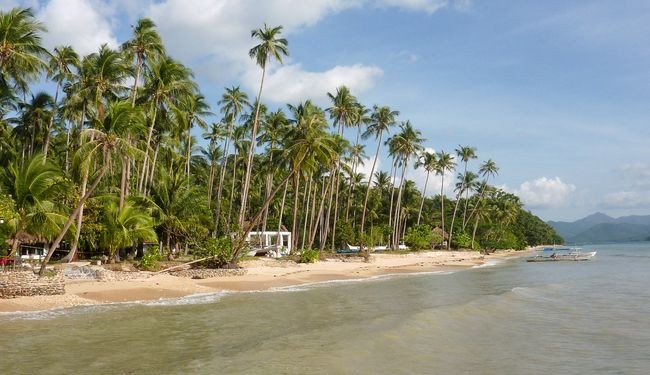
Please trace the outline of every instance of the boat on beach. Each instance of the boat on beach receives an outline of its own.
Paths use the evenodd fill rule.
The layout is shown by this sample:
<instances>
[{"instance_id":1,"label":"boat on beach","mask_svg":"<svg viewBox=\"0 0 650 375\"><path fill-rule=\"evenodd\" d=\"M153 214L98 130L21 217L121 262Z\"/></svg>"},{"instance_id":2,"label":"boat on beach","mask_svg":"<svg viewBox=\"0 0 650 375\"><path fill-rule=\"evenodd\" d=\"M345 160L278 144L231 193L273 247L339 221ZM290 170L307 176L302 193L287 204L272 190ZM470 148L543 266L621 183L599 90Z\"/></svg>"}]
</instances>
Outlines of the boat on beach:
<instances>
[{"instance_id":1,"label":"boat on beach","mask_svg":"<svg viewBox=\"0 0 650 375\"><path fill-rule=\"evenodd\" d=\"M534 257L527 258L526 262L542 262L565 261L584 261L591 260L596 255L597 251L587 252L583 252L581 248L573 247L567 247L557 248L553 247L551 248L544 248L541 253L537 253Z\"/></svg>"}]
</instances>

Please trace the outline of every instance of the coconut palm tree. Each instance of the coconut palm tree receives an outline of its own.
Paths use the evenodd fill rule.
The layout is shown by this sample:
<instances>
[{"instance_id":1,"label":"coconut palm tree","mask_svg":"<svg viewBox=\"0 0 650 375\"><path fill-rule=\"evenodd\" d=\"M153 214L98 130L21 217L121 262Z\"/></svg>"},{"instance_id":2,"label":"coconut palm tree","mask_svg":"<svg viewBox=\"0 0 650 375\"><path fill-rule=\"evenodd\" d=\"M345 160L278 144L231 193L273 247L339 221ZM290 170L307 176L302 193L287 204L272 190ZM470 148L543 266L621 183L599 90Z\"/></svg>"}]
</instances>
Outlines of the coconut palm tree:
<instances>
[{"instance_id":1,"label":"coconut palm tree","mask_svg":"<svg viewBox=\"0 0 650 375\"><path fill-rule=\"evenodd\" d=\"M82 131L82 139L89 139L78 150L75 155L75 162L82 171L90 170L91 165L100 165L99 170L94 174L93 181L85 193L81 196L74 209L63 226L59 234L49 247L47 256L41 264L40 272L41 276L53 253L58 247L61 241L75 220L80 214L86 201L94 191L111 166L114 155L128 155L132 160L142 156L142 152L129 144L124 135L143 127L145 122L143 114L137 107L133 107L126 101L112 103L109 107L108 115L101 122L97 121L97 125L102 125L102 129L86 129Z\"/></svg>"},{"instance_id":2,"label":"coconut palm tree","mask_svg":"<svg viewBox=\"0 0 650 375\"><path fill-rule=\"evenodd\" d=\"M413 128L412 124L408 120L399 126L401 130L394 138L394 151L399 159L402 166L401 178L396 203L395 216L396 220L395 221L393 243L394 248L397 248L401 232L400 221L402 205L402 196L405 179L405 172L411 157L418 154L422 149L422 144L424 140L421 136L421 132Z\"/></svg>"},{"instance_id":3,"label":"coconut palm tree","mask_svg":"<svg viewBox=\"0 0 650 375\"><path fill-rule=\"evenodd\" d=\"M241 198L241 204L238 222L240 226L243 222L247 207L247 202L250 184L250 179L252 171L252 167L259 121L261 98L267 65L273 58L282 64L282 56L288 56L289 53L287 40L279 37L284 27L280 26L269 28L265 23L264 28L252 30L251 37L257 39L260 43L252 48L249 52L249 56L262 68L262 75L260 83L260 87L256 99L256 105L250 140L250 147L246 164L246 170Z\"/></svg>"},{"instance_id":4,"label":"coconut palm tree","mask_svg":"<svg viewBox=\"0 0 650 375\"><path fill-rule=\"evenodd\" d=\"M13 257L21 242L30 235L48 240L56 234L65 219L57 202L61 200L68 186L63 178L59 168L46 160L42 154L36 154L21 162L17 159L11 164L0 172L0 192L11 197L14 203L13 211L16 215L5 219L6 223L12 230L12 247L9 255Z\"/></svg>"},{"instance_id":5,"label":"coconut palm tree","mask_svg":"<svg viewBox=\"0 0 650 375\"><path fill-rule=\"evenodd\" d=\"M145 152L141 174L138 184L138 190L142 193L146 191L149 167L148 169L149 153L152 137L155 129L159 111L168 110L172 108L177 104L179 100L195 93L196 89L196 84L190 80L192 75L191 71L180 63L167 56L161 56L153 61L150 68L146 72L143 96L150 101L151 109L149 129L146 140Z\"/></svg>"},{"instance_id":6,"label":"coconut palm tree","mask_svg":"<svg viewBox=\"0 0 650 375\"><path fill-rule=\"evenodd\" d=\"M185 167L186 178L189 184L190 178L191 146L191 131L194 125L198 125L201 129L206 130L208 126L204 118L213 115L213 113L209 111L210 106L205 100L204 96L197 94L192 94L181 99L179 105L175 110L177 120L187 129L186 136L186 146L187 150L186 159L186 169Z\"/></svg>"},{"instance_id":7,"label":"coconut palm tree","mask_svg":"<svg viewBox=\"0 0 650 375\"><path fill-rule=\"evenodd\" d=\"M154 220L148 212L128 202L121 207L114 200L104 206L102 211L101 220L103 227L99 241L100 247L108 251L110 259L119 258L119 249L133 246L142 241L156 241L157 237L154 227Z\"/></svg>"},{"instance_id":8,"label":"coconut palm tree","mask_svg":"<svg viewBox=\"0 0 650 375\"><path fill-rule=\"evenodd\" d=\"M463 162L464 168L463 175L467 175L467 165L469 160L477 158L476 153L476 148L468 146L460 146L459 144L459 148L455 150L457 157ZM456 201L452 217L452 220L450 228L450 234L449 236L450 240L448 244L448 250L451 245L451 241L453 233L453 228L458 208L460 201L460 195L458 195ZM464 186L461 186L459 191L463 192L465 191ZM464 177L459 180L464 181Z\"/></svg>"},{"instance_id":9,"label":"coconut palm tree","mask_svg":"<svg viewBox=\"0 0 650 375\"><path fill-rule=\"evenodd\" d=\"M214 234L217 232L220 218L222 194L227 165L227 158L233 133L233 130L244 111L250 108L250 103L247 94L238 87L233 86L225 91L218 103L220 106L220 112L224 114L224 122L226 126L226 130L227 134L224 141L223 154L220 176L217 191L215 210L215 221Z\"/></svg>"},{"instance_id":10,"label":"coconut palm tree","mask_svg":"<svg viewBox=\"0 0 650 375\"><path fill-rule=\"evenodd\" d=\"M26 93L28 82L37 79L40 72L47 67L45 62L48 52L41 44L41 33L46 31L44 24L36 20L31 9L14 8L7 11L0 12L0 91L17 89L20 93Z\"/></svg>"},{"instance_id":11,"label":"coconut palm tree","mask_svg":"<svg viewBox=\"0 0 650 375\"><path fill-rule=\"evenodd\" d=\"M445 199L444 190L444 178L446 173L453 171L456 165L452 155L444 152L445 151L440 151L437 155L437 161L435 171L437 175L441 176L440 200L441 202L441 222L443 237L445 232L445 216L444 203Z\"/></svg>"},{"instance_id":12,"label":"coconut palm tree","mask_svg":"<svg viewBox=\"0 0 650 375\"><path fill-rule=\"evenodd\" d=\"M37 139L41 139L41 134L46 131L49 120L54 114L54 100L50 95L44 92L40 92L32 96L30 102L26 103L21 103L19 107L22 113L20 123L13 129L17 136L29 137L23 141L23 148L27 150L29 155L36 153Z\"/></svg>"},{"instance_id":13,"label":"coconut palm tree","mask_svg":"<svg viewBox=\"0 0 650 375\"><path fill-rule=\"evenodd\" d=\"M156 30L156 25L150 18L140 18L132 28L133 34L131 39L122 44L121 49L127 53L131 60L135 59L135 71L134 80L131 92L131 101L133 107L135 105L138 88L140 83L142 70L148 60L165 54L165 49L159 34Z\"/></svg>"},{"instance_id":14,"label":"coconut palm tree","mask_svg":"<svg viewBox=\"0 0 650 375\"><path fill-rule=\"evenodd\" d=\"M70 46L61 46L55 47L49 62L48 73L48 78L56 81L56 87L54 99L54 104L58 106L59 97L59 93L65 82L71 81L74 77L75 74L73 69L78 70L80 67L80 62L79 57L75 50ZM46 130L46 137L44 141L43 152L44 157L47 158L50 140L50 130L53 126L54 118L54 112L53 112ZM67 130L67 143L69 140L69 127Z\"/></svg>"},{"instance_id":15,"label":"coconut palm tree","mask_svg":"<svg viewBox=\"0 0 650 375\"><path fill-rule=\"evenodd\" d=\"M362 135L363 139L368 139L373 135L377 143L377 148L370 173L365 196L362 213L360 233L363 234L364 230L365 218L368 200L372 183L372 179L375 170L384 132L388 132L390 128L396 124L396 118L400 112L391 110L389 107L385 106L380 107L375 104L367 130Z\"/></svg>"},{"instance_id":16,"label":"coconut palm tree","mask_svg":"<svg viewBox=\"0 0 650 375\"><path fill-rule=\"evenodd\" d=\"M268 198L273 188L273 173L277 168L274 167L273 156L278 151L277 149L289 129L289 121L286 117L285 113L280 109L267 115L267 117L262 128L262 133L259 138L258 146L265 144L267 145L268 163L268 172L266 177L265 192L265 199ZM263 214L262 225L262 231L266 231L268 216L268 207Z\"/></svg>"},{"instance_id":17,"label":"coconut palm tree","mask_svg":"<svg viewBox=\"0 0 650 375\"><path fill-rule=\"evenodd\" d=\"M418 215L417 223L419 226L425 198L426 196L426 191L430 175L430 173L435 171L437 164L436 152L430 152L426 151L421 154L419 158L415 164L415 168L423 167L426 172L426 177L422 192L422 196L419 210Z\"/></svg>"}]
</instances>

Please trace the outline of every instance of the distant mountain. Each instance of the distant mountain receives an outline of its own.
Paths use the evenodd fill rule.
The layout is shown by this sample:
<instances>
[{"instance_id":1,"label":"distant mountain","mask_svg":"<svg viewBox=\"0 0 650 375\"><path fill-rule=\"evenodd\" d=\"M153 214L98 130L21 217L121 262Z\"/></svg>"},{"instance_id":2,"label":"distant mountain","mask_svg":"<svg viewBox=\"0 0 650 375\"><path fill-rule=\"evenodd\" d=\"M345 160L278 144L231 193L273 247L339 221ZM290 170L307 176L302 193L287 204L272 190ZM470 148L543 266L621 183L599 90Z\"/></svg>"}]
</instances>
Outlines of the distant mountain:
<instances>
[{"instance_id":1,"label":"distant mountain","mask_svg":"<svg viewBox=\"0 0 650 375\"><path fill-rule=\"evenodd\" d=\"M573 222L553 221L548 222L565 240L567 244L578 243L628 242L629 241L641 241L650 239L650 215L636 215L613 218L605 214L599 212Z\"/></svg>"}]
</instances>

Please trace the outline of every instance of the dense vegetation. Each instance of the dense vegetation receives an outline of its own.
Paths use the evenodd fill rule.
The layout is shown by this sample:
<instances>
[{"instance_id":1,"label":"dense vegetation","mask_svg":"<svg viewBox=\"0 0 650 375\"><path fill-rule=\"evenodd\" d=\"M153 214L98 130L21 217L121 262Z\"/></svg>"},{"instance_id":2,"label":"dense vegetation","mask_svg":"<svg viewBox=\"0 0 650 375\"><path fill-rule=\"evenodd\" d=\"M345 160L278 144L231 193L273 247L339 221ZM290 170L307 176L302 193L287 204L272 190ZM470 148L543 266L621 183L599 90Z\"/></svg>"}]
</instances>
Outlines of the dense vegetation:
<instances>
[{"instance_id":1,"label":"dense vegetation","mask_svg":"<svg viewBox=\"0 0 650 375\"><path fill-rule=\"evenodd\" d=\"M350 244L398 246L405 239L416 248L427 248L451 238L446 247L497 248L519 248L540 243L561 241L547 225L524 210L518 197L488 185L499 169L492 160L486 160L473 172L476 148L459 145L453 154L423 152L426 140L408 120L401 122L399 112L384 105L363 106L344 85L329 94L330 108L320 108L309 100L270 110L264 103L264 80L268 63L280 63L289 52L287 40L281 38L282 27L264 27L251 33L257 44L249 53L260 68L261 79L257 96L251 97L238 87L225 88L216 108L210 108L188 68L168 54L152 20L140 19L133 29L133 35L116 51L103 44L95 53L80 57L69 45L47 50L41 46L41 35L47 31L28 8L0 12L0 191L1 229L12 254L21 243L40 241L49 245L50 255L63 243L70 249L68 259L76 253L102 253L116 259L141 243L162 241L166 251L174 250L221 257L221 264L236 261L243 251L243 237L249 230L275 231L285 227L293 233L293 248L329 251ZM410 167L424 168L427 177L457 175L452 199L442 189L431 199L404 176ZM390 171L376 170L378 157L386 151L392 161ZM370 176L358 173L364 160L372 160ZM51 92L31 91L44 80L50 82ZM370 156L362 140L377 143ZM196 138L197 128L202 131L202 140ZM305 261L316 259L312 250Z\"/></svg>"}]
</instances>

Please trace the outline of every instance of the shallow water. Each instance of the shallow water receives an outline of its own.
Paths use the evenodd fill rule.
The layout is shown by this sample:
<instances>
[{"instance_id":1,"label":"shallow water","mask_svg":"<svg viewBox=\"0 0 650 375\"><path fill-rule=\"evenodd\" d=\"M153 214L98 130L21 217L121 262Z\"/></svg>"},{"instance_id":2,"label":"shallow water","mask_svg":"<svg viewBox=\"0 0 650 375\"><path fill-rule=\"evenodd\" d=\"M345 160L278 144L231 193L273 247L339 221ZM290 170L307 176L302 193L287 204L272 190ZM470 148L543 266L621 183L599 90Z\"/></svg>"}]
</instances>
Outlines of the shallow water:
<instances>
[{"instance_id":1,"label":"shallow water","mask_svg":"<svg viewBox=\"0 0 650 375\"><path fill-rule=\"evenodd\" d=\"M363 281L329 283L266 292L205 295L145 305L127 304L78 308L40 313L0 315L0 358L3 374L205 374L228 373L270 374L354 374L363 373L386 374L650 374L650 243L595 246L598 256L590 262L527 263L518 258L495 265L447 274L404 275Z\"/></svg>"}]
</instances>

